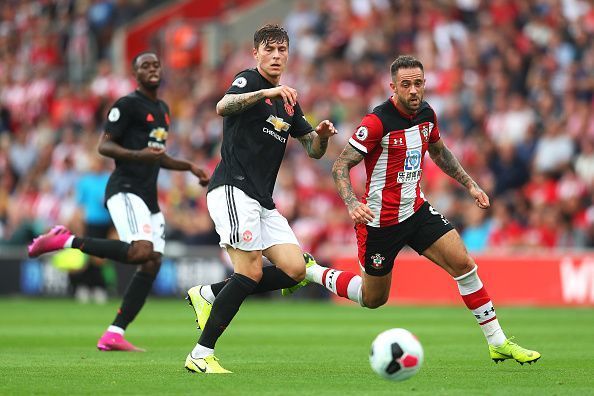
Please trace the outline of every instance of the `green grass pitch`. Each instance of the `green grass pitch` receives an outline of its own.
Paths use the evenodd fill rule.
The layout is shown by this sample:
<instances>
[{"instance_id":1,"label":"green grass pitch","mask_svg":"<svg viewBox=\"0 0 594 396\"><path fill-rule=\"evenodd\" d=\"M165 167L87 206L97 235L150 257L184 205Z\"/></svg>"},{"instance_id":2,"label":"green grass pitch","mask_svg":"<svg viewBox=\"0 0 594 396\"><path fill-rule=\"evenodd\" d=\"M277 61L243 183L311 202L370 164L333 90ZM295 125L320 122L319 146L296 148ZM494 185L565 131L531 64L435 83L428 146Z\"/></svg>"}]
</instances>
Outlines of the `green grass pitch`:
<instances>
[{"instance_id":1,"label":"green grass pitch","mask_svg":"<svg viewBox=\"0 0 594 396\"><path fill-rule=\"evenodd\" d=\"M145 308L126 333L130 341L147 349L146 353L99 352L95 348L96 340L112 319L117 306L117 300L105 306L83 305L67 300L35 299L0 299L0 395L36 394L75 395L81 394L194 395L385 395L403 394L424 395L571 395L594 394L594 309L552 309L499 307L498 316L508 336L515 335L519 344L541 351L543 358L535 364L522 366L509 360L497 365L490 360L484 338L473 317L463 305L450 307L409 307L391 306L373 310L360 309L356 306L298 300L248 300L217 345L217 354L224 366L235 373L230 375L202 375L189 373L183 368L185 357L197 340L192 313L185 301L150 298ZM380 332L391 327L405 327L417 335L425 348L425 363L418 375L405 382L389 382L375 375L368 365L368 353L371 341Z\"/></svg>"}]
</instances>

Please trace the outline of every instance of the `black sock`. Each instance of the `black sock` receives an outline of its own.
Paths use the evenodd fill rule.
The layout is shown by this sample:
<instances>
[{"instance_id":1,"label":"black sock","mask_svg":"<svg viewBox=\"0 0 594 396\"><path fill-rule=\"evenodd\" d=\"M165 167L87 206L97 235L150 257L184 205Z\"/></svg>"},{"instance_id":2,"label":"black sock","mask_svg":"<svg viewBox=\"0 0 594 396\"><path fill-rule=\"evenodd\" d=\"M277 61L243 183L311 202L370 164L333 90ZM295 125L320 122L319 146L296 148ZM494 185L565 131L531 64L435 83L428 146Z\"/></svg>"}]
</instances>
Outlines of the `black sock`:
<instances>
[{"instance_id":1,"label":"black sock","mask_svg":"<svg viewBox=\"0 0 594 396\"><path fill-rule=\"evenodd\" d=\"M213 349L217 341L236 314L246 297L253 292L257 285L255 281L250 278L235 272L229 279L227 283L217 297L212 307L212 311L198 342L202 346Z\"/></svg>"},{"instance_id":2,"label":"black sock","mask_svg":"<svg viewBox=\"0 0 594 396\"><path fill-rule=\"evenodd\" d=\"M261 280L251 294L257 294L291 287L299 283L296 281L276 266L269 266L263 267L263 274ZM217 296L229 280L229 278L225 280L211 285L211 289L215 297Z\"/></svg>"},{"instance_id":3,"label":"black sock","mask_svg":"<svg viewBox=\"0 0 594 396\"><path fill-rule=\"evenodd\" d=\"M126 263L128 251L130 247L129 243L124 242L117 240L83 237L75 237L72 242L72 248L78 249L87 254L98 257L112 259L119 262Z\"/></svg>"},{"instance_id":4,"label":"black sock","mask_svg":"<svg viewBox=\"0 0 594 396\"><path fill-rule=\"evenodd\" d=\"M125 329L134 319L142 308L151 289L155 278L153 275L143 272L136 272L133 277L124 295L123 301L113 322L112 325Z\"/></svg>"}]
</instances>

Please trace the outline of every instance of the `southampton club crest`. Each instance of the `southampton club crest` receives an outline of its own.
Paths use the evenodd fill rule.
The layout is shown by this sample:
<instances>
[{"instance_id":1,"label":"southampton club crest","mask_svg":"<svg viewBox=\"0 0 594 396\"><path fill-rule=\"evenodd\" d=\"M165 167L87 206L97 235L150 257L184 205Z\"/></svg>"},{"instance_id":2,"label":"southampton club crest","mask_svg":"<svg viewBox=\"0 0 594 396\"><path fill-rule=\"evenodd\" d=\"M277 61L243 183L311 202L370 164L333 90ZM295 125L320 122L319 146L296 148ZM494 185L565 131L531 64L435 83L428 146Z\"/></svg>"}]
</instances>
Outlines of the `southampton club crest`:
<instances>
[{"instance_id":1,"label":"southampton club crest","mask_svg":"<svg viewBox=\"0 0 594 396\"><path fill-rule=\"evenodd\" d=\"M380 269L383 268L383 263L385 259L385 257L381 256L382 255L378 253L376 254L375 254L370 257L372 261L372 267L376 269Z\"/></svg>"},{"instance_id":2,"label":"southampton club crest","mask_svg":"<svg viewBox=\"0 0 594 396\"><path fill-rule=\"evenodd\" d=\"M423 136L424 141L427 142L428 142L429 136L429 129L427 125L424 125L422 128L421 132Z\"/></svg>"}]
</instances>

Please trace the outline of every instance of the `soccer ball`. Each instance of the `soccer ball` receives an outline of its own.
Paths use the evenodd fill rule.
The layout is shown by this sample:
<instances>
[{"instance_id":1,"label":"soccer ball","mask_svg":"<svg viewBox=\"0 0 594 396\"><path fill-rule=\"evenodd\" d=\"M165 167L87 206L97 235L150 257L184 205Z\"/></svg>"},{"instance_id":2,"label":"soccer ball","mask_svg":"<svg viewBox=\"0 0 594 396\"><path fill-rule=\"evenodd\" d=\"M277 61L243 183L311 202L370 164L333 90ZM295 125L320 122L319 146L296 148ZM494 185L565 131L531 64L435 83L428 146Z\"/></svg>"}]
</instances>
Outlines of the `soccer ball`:
<instances>
[{"instance_id":1,"label":"soccer ball","mask_svg":"<svg viewBox=\"0 0 594 396\"><path fill-rule=\"evenodd\" d=\"M412 333L405 329L399 328L393 328L379 334L372 343L369 358L371 367L376 373L385 378L390 380L401 381L409 378L418 372L422 364L424 355L422 346L417 338Z\"/></svg>"}]
</instances>

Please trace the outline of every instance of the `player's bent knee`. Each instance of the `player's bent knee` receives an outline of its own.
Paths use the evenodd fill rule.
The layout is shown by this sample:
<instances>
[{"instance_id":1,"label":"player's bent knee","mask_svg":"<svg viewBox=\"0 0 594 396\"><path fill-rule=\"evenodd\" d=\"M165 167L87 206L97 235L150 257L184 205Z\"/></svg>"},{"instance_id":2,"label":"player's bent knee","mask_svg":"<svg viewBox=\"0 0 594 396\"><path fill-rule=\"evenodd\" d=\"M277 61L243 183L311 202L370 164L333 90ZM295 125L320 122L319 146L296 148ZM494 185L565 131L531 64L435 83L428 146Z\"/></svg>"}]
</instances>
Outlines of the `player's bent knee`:
<instances>
[{"instance_id":1,"label":"player's bent knee","mask_svg":"<svg viewBox=\"0 0 594 396\"><path fill-rule=\"evenodd\" d=\"M298 266L294 266L283 271L287 274L287 275L297 282L301 282L305 277L305 267L302 262Z\"/></svg>"},{"instance_id":2,"label":"player's bent knee","mask_svg":"<svg viewBox=\"0 0 594 396\"><path fill-rule=\"evenodd\" d=\"M388 296L379 296L365 297L364 295L363 300L364 306L367 308L374 309L378 308L384 305L387 301L388 300Z\"/></svg>"},{"instance_id":3,"label":"player's bent knee","mask_svg":"<svg viewBox=\"0 0 594 396\"><path fill-rule=\"evenodd\" d=\"M261 280L262 276L262 270L260 269L248 269L250 270L246 270L240 271L242 272L236 271L236 272L249 278L255 281L255 282L259 282Z\"/></svg>"},{"instance_id":4,"label":"player's bent knee","mask_svg":"<svg viewBox=\"0 0 594 396\"><path fill-rule=\"evenodd\" d=\"M146 241L134 241L131 245L127 257L129 262L142 264L153 259L154 252L152 242Z\"/></svg>"},{"instance_id":5,"label":"player's bent knee","mask_svg":"<svg viewBox=\"0 0 594 396\"><path fill-rule=\"evenodd\" d=\"M465 260L461 261L459 265L457 265L454 269L454 276L457 277L464 275L472 271L476 266L476 265L473 259L468 255L466 255Z\"/></svg>"}]
</instances>

